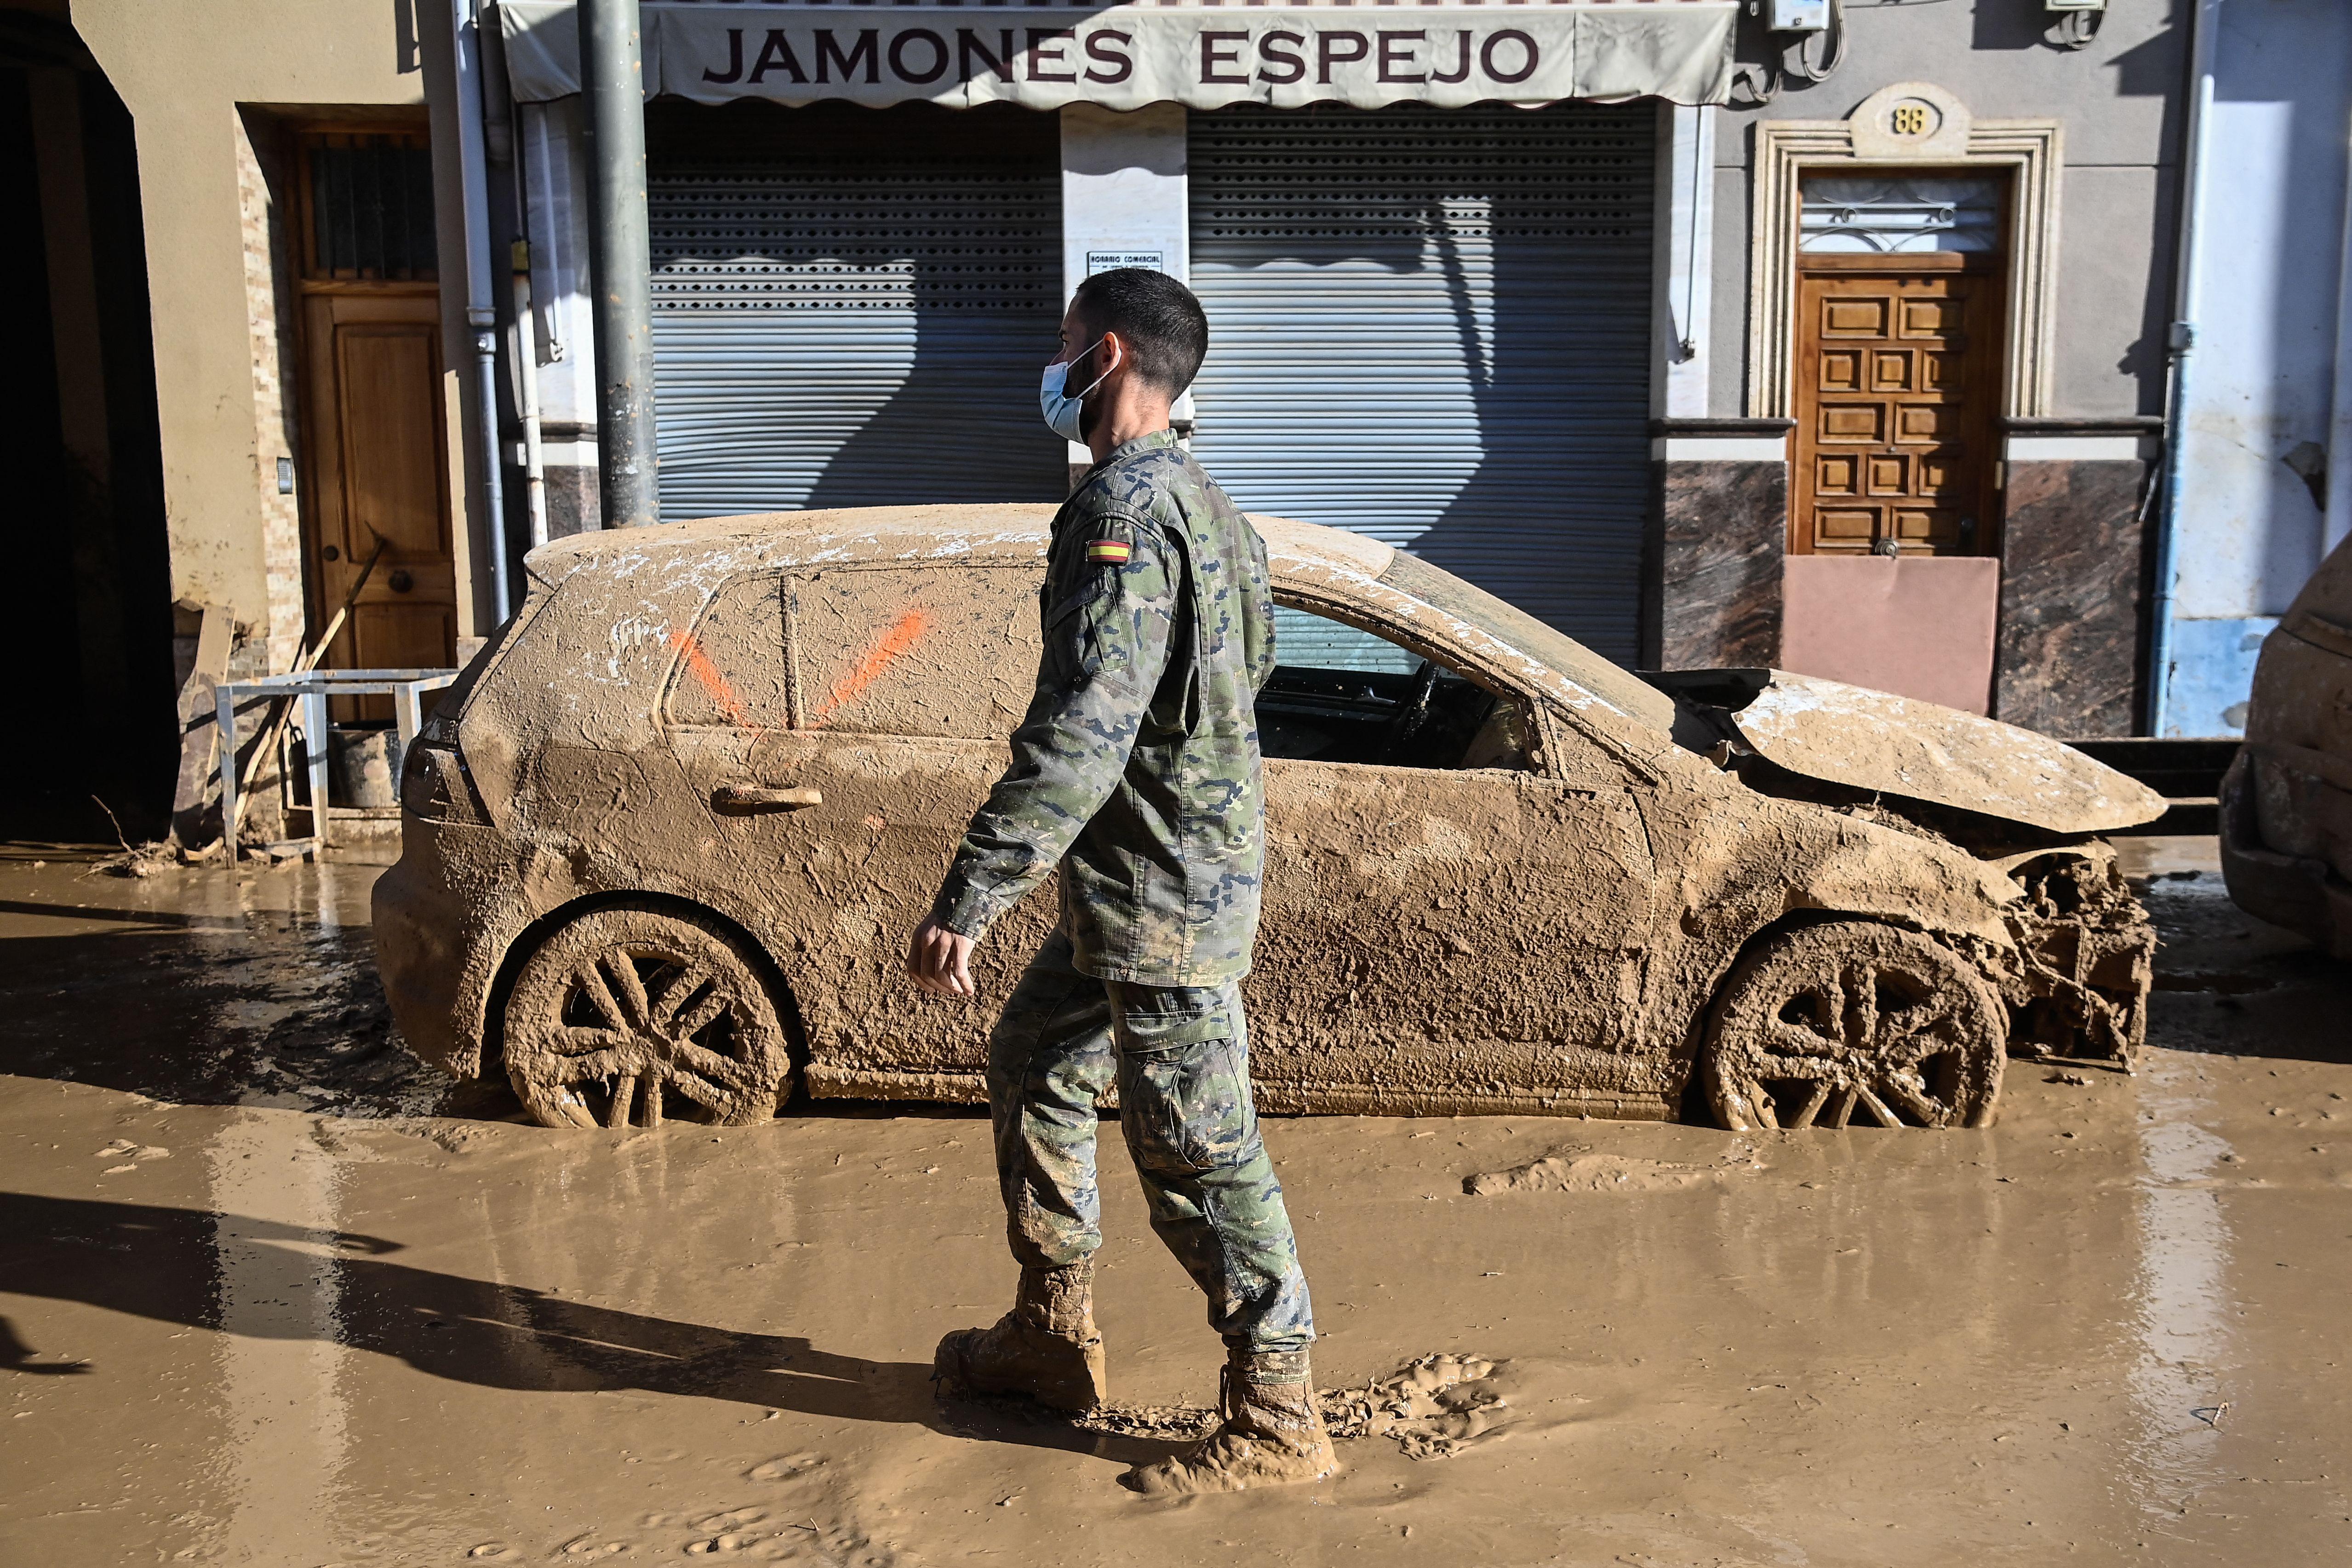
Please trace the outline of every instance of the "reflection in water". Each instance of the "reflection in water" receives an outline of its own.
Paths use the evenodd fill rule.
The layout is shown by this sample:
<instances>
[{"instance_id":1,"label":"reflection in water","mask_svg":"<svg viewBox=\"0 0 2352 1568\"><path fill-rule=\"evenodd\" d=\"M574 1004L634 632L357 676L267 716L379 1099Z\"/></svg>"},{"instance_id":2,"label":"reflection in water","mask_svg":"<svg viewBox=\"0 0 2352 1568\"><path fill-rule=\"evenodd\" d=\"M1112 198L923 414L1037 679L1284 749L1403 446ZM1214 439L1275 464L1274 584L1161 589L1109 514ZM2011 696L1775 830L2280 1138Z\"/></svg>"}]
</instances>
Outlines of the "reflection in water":
<instances>
[{"instance_id":1,"label":"reflection in water","mask_svg":"<svg viewBox=\"0 0 2352 1568\"><path fill-rule=\"evenodd\" d=\"M2228 1284L2231 1237L2210 1174L2231 1146L2194 1120L2213 1107L2182 1082L2193 1068L2160 1058L2139 1080L2141 1155L2145 1169L2138 1200L2140 1351L2129 1383L2140 1422L2132 1470L2143 1508L2174 1515L2202 1489L2223 1478L2217 1468L2221 1371L2231 1348Z\"/></svg>"},{"instance_id":2,"label":"reflection in water","mask_svg":"<svg viewBox=\"0 0 2352 1568\"><path fill-rule=\"evenodd\" d=\"M314 1137L299 1097L254 1095L208 1150L208 1200L213 1209L220 1406L226 1437L216 1478L226 1515L217 1543L228 1562L315 1562L327 1552L333 1510L327 1505L344 1459L345 1416L341 1383L345 1374L335 1237L340 1216L340 1171ZM265 1031L291 1009L284 1001L248 997L215 1007L213 1031ZM330 931L340 925L332 886L314 899L306 889L295 898L297 920ZM242 943L231 937L209 937L227 956ZM248 921L255 916L249 885L242 890Z\"/></svg>"},{"instance_id":3,"label":"reflection in water","mask_svg":"<svg viewBox=\"0 0 2352 1568\"><path fill-rule=\"evenodd\" d=\"M218 1478L226 1517L219 1543L231 1562L309 1562L327 1549L331 1512L325 1505L343 1461L345 1422L341 1384L347 1352L341 1342L340 1276L331 1243L339 1210L338 1169L310 1135L307 1118L289 1110L247 1110L215 1141L209 1153L210 1201L215 1208L219 1390L227 1438ZM303 1234L290 1241L282 1226Z\"/></svg>"}]
</instances>

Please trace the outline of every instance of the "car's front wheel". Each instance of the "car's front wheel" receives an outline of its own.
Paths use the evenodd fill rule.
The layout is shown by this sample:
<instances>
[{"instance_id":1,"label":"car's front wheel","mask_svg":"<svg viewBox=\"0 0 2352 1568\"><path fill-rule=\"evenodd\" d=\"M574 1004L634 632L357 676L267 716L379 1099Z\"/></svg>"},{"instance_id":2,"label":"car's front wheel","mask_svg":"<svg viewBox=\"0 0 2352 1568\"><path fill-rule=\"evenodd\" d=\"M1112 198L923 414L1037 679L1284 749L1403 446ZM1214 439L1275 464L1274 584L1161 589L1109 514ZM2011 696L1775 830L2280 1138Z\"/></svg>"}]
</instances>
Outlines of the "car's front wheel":
<instances>
[{"instance_id":1,"label":"car's front wheel","mask_svg":"<svg viewBox=\"0 0 2352 1568\"><path fill-rule=\"evenodd\" d=\"M669 1118L741 1125L772 1118L791 1071L791 1058L774 999L742 939L714 921L646 909L611 908L583 913L553 931L523 963L503 1012L505 1061L510 1080L527 1108L541 1124L556 1127L657 1126Z\"/></svg>"},{"instance_id":2,"label":"car's front wheel","mask_svg":"<svg viewBox=\"0 0 2352 1568\"><path fill-rule=\"evenodd\" d=\"M1847 1126L1857 1116L1884 1127L1985 1126L1993 1120L2006 1056L2007 1014L1997 995L1958 954L1924 935L1877 924L1835 921L1770 935L1741 959L1722 988L1710 1016L1701 1064L1701 1079L1717 1118L1732 1130Z\"/></svg>"}]
</instances>

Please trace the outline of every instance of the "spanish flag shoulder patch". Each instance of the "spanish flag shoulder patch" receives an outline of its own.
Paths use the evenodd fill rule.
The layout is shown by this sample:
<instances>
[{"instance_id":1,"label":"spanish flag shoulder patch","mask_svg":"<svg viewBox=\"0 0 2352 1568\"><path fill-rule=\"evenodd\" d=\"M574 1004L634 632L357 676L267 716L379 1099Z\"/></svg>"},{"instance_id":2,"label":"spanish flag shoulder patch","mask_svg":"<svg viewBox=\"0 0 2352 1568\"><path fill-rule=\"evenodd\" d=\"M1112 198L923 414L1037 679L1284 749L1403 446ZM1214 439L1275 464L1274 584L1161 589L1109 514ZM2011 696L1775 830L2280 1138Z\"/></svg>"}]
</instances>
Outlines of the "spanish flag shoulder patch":
<instances>
[{"instance_id":1,"label":"spanish flag shoulder patch","mask_svg":"<svg viewBox=\"0 0 2352 1568\"><path fill-rule=\"evenodd\" d=\"M1087 551L1087 561L1096 563L1125 563L1130 559L1132 546L1118 540L1098 539L1089 542Z\"/></svg>"}]
</instances>

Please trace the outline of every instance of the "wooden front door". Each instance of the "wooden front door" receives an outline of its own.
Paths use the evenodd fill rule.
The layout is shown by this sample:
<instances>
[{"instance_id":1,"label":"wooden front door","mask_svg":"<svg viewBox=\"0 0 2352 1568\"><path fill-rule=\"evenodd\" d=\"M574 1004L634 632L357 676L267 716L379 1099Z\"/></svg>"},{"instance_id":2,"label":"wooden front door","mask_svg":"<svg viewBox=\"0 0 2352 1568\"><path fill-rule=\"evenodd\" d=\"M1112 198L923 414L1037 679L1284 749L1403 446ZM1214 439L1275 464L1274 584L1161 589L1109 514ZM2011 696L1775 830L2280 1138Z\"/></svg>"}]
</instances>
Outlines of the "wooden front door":
<instances>
[{"instance_id":1,"label":"wooden front door","mask_svg":"<svg viewBox=\"0 0 2352 1568\"><path fill-rule=\"evenodd\" d=\"M1798 310L1796 489L1788 549L1794 554L1984 555L1997 552L1996 458L2003 291L1994 258L1948 253L1801 257Z\"/></svg>"},{"instance_id":2,"label":"wooden front door","mask_svg":"<svg viewBox=\"0 0 2352 1568\"><path fill-rule=\"evenodd\" d=\"M310 638L319 637L348 602L350 614L320 661L327 668L444 668L455 662L457 587L429 143L421 126L389 124L307 131L297 139L296 216L302 301L299 371L303 434L301 493ZM337 701L337 721L390 719L389 698Z\"/></svg>"},{"instance_id":3,"label":"wooden front door","mask_svg":"<svg viewBox=\"0 0 2352 1568\"><path fill-rule=\"evenodd\" d=\"M380 544L383 552L323 663L332 667L444 667L455 652L456 597L443 403L439 308L435 295L313 295L306 302L307 397L311 477L310 517L320 630L345 601Z\"/></svg>"}]
</instances>

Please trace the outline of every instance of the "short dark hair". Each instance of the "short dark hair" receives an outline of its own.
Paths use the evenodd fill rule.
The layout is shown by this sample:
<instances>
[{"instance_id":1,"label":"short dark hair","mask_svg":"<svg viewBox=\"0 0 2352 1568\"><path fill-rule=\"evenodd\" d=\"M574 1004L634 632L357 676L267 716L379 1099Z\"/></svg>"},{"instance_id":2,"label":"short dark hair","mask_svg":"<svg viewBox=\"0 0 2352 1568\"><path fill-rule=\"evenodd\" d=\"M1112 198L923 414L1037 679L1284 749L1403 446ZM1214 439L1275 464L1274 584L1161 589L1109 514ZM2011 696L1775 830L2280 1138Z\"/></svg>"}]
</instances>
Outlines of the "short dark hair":
<instances>
[{"instance_id":1,"label":"short dark hair","mask_svg":"<svg viewBox=\"0 0 2352 1568\"><path fill-rule=\"evenodd\" d=\"M1209 329L1204 310L1191 289L1176 279L1150 268L1121 268L1089 276L1078 285L1072 300L1081 320L1096 333L1117 332L1130 347L1139 375L1171 395L1182 394L1195 377L1208 348Z\"/></svg>"}]
</instances>

